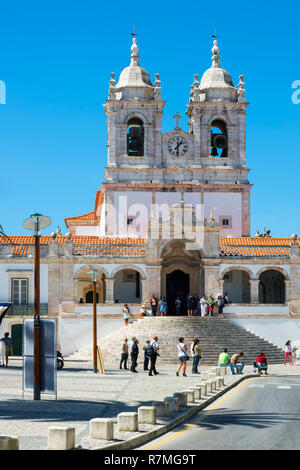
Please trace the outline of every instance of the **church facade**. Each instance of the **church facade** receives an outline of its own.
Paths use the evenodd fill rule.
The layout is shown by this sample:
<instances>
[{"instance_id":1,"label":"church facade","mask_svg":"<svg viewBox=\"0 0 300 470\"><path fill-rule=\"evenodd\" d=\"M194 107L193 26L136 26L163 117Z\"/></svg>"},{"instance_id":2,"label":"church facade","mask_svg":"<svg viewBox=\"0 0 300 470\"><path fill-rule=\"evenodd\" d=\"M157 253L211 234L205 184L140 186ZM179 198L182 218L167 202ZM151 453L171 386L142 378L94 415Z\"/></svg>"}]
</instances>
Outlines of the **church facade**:
<instances>
[{"instance_id":1,"label":"church facade","mask_svg":"<svg viewBox=\"0 0 300 470\"><path fill-rule=\"evenodd\" d=\"M197 74L191 87L187 111L189 132L180 129L180 114L174 114L175 128L167 133L161 132L164 106L160 77L157 73L153 84L147 71L141 67L137 42L134 37L131 49L130 65L122 71L117 82L113 73L110 80L108 98L104 105L108 129L108 152L105 180L96 195L94 209L85 214L64 219L69 233L64 236L59 233L41 236L41 302L48 315L88 313L92 311L92 270L97 270L97 301L99 314L119 314L123 303L128 303L133 311L138 311L141 303L147 303L152 295L166 297L169 315L174 314L176 297L181 298L185 315L184 303L188 293L216 297L227 292L232 303L227 309L228 313L283 314L300 313L300 248L296 234L285 238L270 237L269 231L250 237L250 185L246 156L246 108L245 85L242 74L236 87L229 73L221 67L217 40L213 43L211 65L199 81ZM0 236L0 302L12 301L14 312L29 311L33 303L33 269L34 239L30 236L10 236L10 240Z\"/></svg>"}]
</instances>

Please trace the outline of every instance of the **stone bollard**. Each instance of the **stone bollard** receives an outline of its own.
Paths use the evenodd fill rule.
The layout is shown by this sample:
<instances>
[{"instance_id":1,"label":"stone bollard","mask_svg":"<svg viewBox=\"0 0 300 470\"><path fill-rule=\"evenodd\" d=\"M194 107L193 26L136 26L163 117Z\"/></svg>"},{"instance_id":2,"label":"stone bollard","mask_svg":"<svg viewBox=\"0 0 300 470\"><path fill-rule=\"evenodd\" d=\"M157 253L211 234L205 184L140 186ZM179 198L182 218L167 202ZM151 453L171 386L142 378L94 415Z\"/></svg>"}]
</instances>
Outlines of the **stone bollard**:
<instances>
[{"instance_id":1,"label":"stone bollard","mask_svg":"<svg viewBox=\"0 0 300 470\"><path fill-rule=\"evenodd\" d=\"M209 372L207 371L203 371L205 372L201 372L201 380L205 381L209 380L208 379Z\"/></svg>"},{"instance_id":2,"label":"stone bollard","mask_svg":"<svg viewBox=\"0 0 300 470\"><path fill-rule=\"evenodd\" d=\"M138 408L138 423L141 424L156 424L156 408L153 406L143 406Z\"/></svg>"},{"instance_id":3,"label":"stone bollard","mask_svg":"<svg viewBox=\"0 0 300 470\"><path fill-rule=\"evenodd\" d=\"M169 415L169 405L167 402L161 401L157 401L152 403L152 406L156 408L156 416L161 417L168 417Z\"/></svg>"},{"instance_id":4,"label":"stone bollard","mask_svg":"<svg viewBox=\"0 0 300 470\"><path fill-rule=\"evenodd\" d=\"M216 388L219 389L222 387L222 379L221 377L217 377L216 380Z\"/></svg>"},{"instance_id":5,"label":"stone bollard","mask_svg":"<svg viewBox=\"0 0 300 470\"><path fill-rule=\"evenodd\" d=\"M196 385L192 387L189 388L194 392L194 400L200 400L201 398L201 388Z\"/></svg>"},{"instance_id":6,"label":"stone bollard","mask_svg":"<svg viewBox=\"0 0 300 470\"><path fill-rule=\"evenodd\" d=\"M90 421L90 438L93 439L113 440L114 436L114 420L111 418L95 418L91 420Z\"/></svg>"},{"instance_id":7,"label":"stone bollard","mask_svg":"<svg viewBox=\"0 0 300 470\"><path fill-rule=\"evenodd\" d=\"M19 450L19 441L17 437L13 436L0 436L0 450Z\"/></svg>"},{"instance_id":8,"label":"stone bollard","mask_svg":"<svg viewBox=\"0 0 300 470\"><path fill-rule=\"evenodd\" d=\"M195 385L195 386L200 388L201 390L201 397L203 397L207 395L207 387L206 383L202 382Z\"/></svg>"},{"instance_id":9,"label":"stone bollard","mask_svg":"<svg viewBox=\"0 0 300 470\"><path fill-rule=\"evenodd\" d=\"M212 386L211 381L207 381L205 382L206 386L207 394L212 393Z\"/></svg>"},{"instance_id":10,"label":"stone bollard","mask_svg":"<svg viewBox=\"0 0 300 470\"><path fill-rule=\"evenodd\" d=\"M216 379L211 379L210 382L211 382L212 392L215 392L216 390Z\"/></svg>"},{"instance_id":11,"label":"stone bollard","mask_svg":"<svg viewBox=\"0 0 300 470\"><path fill-rule=\"evenodd\" d=\"M179 407L178 398L174 397L166 397L164 400L165 403L168 403L169 407L169 413L177 413L179 409Z\"/></svg>"},{"instance_id":12,"label":"stone bollard","mask_svg":"<svg viewBox=\"0 0 300 470\"><path fill-rule=\"evenodd\" d=\"M187 403L194 403L194 391L192 390L186 389L188 390L183 390L182 393L186 393L187 395Z\"/></svg>"},{"instance_id":13,"label":"stone bollard","mask_svg":"<svg viewBox=\"0 0 300 470\"><path fill-rule=\"evenodd\" d=\"M225 366L221 367L220 368L220 373L221 377L222 375L226 375L226 371L227 367Z\"/></svg>"},{"instance_id":14,"label":"stone bollard","mask_svg":"<svg viewBox=\"0 0 300 470\"><path fill-rule=\"evenodd\" d=\"M225 385L225 383L224 376L220 377L219 378L219 386L221 387Z\"/></svg>"},{"instance_id":15,"label":"stone bollard","mask_svg":"<svg viewBox=\"0 0 300 470\"><path fill-rule=\"evenodd\" d=\"M216 371L217 367L211 367L209 370L210 373L212 373L216 374Z\"/></svg>"},{"instance_id":16,"label":"stone bollard","mask_svg":"<svg viewBox=\"0 0 300 470\"><path fill-rule=\"evenodd\" d=\"M75 448L75 427L59 426L50 426L48 429L48 450L70 450Z\"/></svg>"},{"instance_id":17,"label":"stone bollard","mask_svg":"<svg viewBox=\"0 0 300 470\"><path fill-rule=\"evenodd\" d=\"M184 408L187 407L187 395L184 393L177 392L173 394L173 397L178 399L179 408L180 407Z\"/></svg>"},{"instance_id":18,"label":"stone bollard","mask_svg":"<svg viewBox=\"0 0 300 470\"><path fill-rule=\"evenodd\" d=\"M222 368L218 366L216 368L216 375L219 376L221 375L221 370Z\"/></svg>"},{"instance_id":19,"label":"stone bollard","mask_svg":"<svg viewBox=\"0 0 300 470\"><path fill-rule=\"evenodd\" d=\"M135 412L123 412L118 414L117 419L118 417L118 428L119 432L137 432L138 430L138 414Z\"/></svg>"}]
</instances>

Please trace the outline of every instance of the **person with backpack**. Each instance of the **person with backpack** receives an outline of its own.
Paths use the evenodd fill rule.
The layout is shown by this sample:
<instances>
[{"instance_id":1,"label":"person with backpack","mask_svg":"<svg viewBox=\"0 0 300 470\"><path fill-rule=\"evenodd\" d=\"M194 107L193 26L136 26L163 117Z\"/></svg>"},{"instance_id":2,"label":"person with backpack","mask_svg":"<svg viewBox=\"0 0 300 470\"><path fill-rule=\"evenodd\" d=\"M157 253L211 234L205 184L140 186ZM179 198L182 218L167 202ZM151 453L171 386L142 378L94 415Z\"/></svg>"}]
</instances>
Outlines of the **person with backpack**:
<instances>
[{"instance_id":1,"label":"person with backpack","mask_svg":"<svg viewBox=\"0 0 300 470\"><path fill-rule=\"evenodd\" d=\"M156 369L156 362L157 358L159 355L159 350L158 337L154 336L152 341L148 346L145 352L145 353L150 359L150 365L149 376L156 375L160 374L159 373Z\"/></svg>"}]
</instances>

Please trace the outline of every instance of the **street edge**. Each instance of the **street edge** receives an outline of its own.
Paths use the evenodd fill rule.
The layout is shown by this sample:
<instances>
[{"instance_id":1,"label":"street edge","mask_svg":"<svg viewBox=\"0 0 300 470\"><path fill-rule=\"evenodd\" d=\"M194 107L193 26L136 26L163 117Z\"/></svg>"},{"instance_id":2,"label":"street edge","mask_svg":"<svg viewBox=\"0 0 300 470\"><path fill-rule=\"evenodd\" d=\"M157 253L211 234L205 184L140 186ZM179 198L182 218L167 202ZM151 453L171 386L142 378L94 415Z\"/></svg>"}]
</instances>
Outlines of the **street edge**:
<instances>
[{"instance_id":1,"label":"street edge","mask_svg":"<svg viewBox=\"0 0 300 470\"><path fill-rule=\"evenodd\" d=\"M260 377L257 375L249 374L240 378L234 382L207 399L202 403L198 405L188 405L192 408L180 416L172 420L168 423L162 425L158 428L122 442L105 445L101 447L93 449L94 451L121 450L132 450L139 446L147 443L158 437L162 436L171 430L180 425L195 415L200 411L208 406L222 396L245 380L251 378ZM80 445L76 446L76 450L89 450Z\"/></svg>"}]
</instances>

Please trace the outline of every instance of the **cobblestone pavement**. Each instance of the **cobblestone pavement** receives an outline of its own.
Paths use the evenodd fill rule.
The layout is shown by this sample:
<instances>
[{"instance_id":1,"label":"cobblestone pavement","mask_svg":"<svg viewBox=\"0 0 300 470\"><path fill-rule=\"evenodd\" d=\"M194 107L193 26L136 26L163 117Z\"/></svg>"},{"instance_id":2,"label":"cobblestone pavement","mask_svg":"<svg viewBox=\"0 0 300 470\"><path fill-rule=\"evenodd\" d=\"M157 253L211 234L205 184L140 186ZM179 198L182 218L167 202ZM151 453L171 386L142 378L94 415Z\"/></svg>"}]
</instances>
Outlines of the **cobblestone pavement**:
<instances>
[{"instance_id":1,"label":"cobblestone pavement","mask_svg":"<svg viewBox=\"0 0 300 470\"><path fill-rule=\"evenodd\" d=\"M176 367L163 368L158 362L159 375L151 377L145 372L140 369L139 374L133 374L129 371L121 370L107 370L105 375L95 374L92 370L91 363L66 363L64 369L57 372L57 400L51 395L42 394L41 401L33 401L31 393L25 393L23 400L22 383L22 361L11 360L8 368L0 368L0 435L13 435L18 437L21 450L47 449L48 427L52 425L73 425L76 430L76 445L87 441L89 432L89 420L98 417L116 417L118 413L125 411L136 411L139 406L148 405L157 400L162 400L167 396L172 396L174 392L178 392L199 382L199 376L193 374L188 370L188 377L176 377L175 372ZM276 365L268 367L270 375L299 375L299 366L287 366ZM225 384L229 385L240 376L225 374ZM251 373L251 366L246 366L244 370L245 374ZM200 371L208 368L200 367Z\"/></svg>"}]
</instances>

